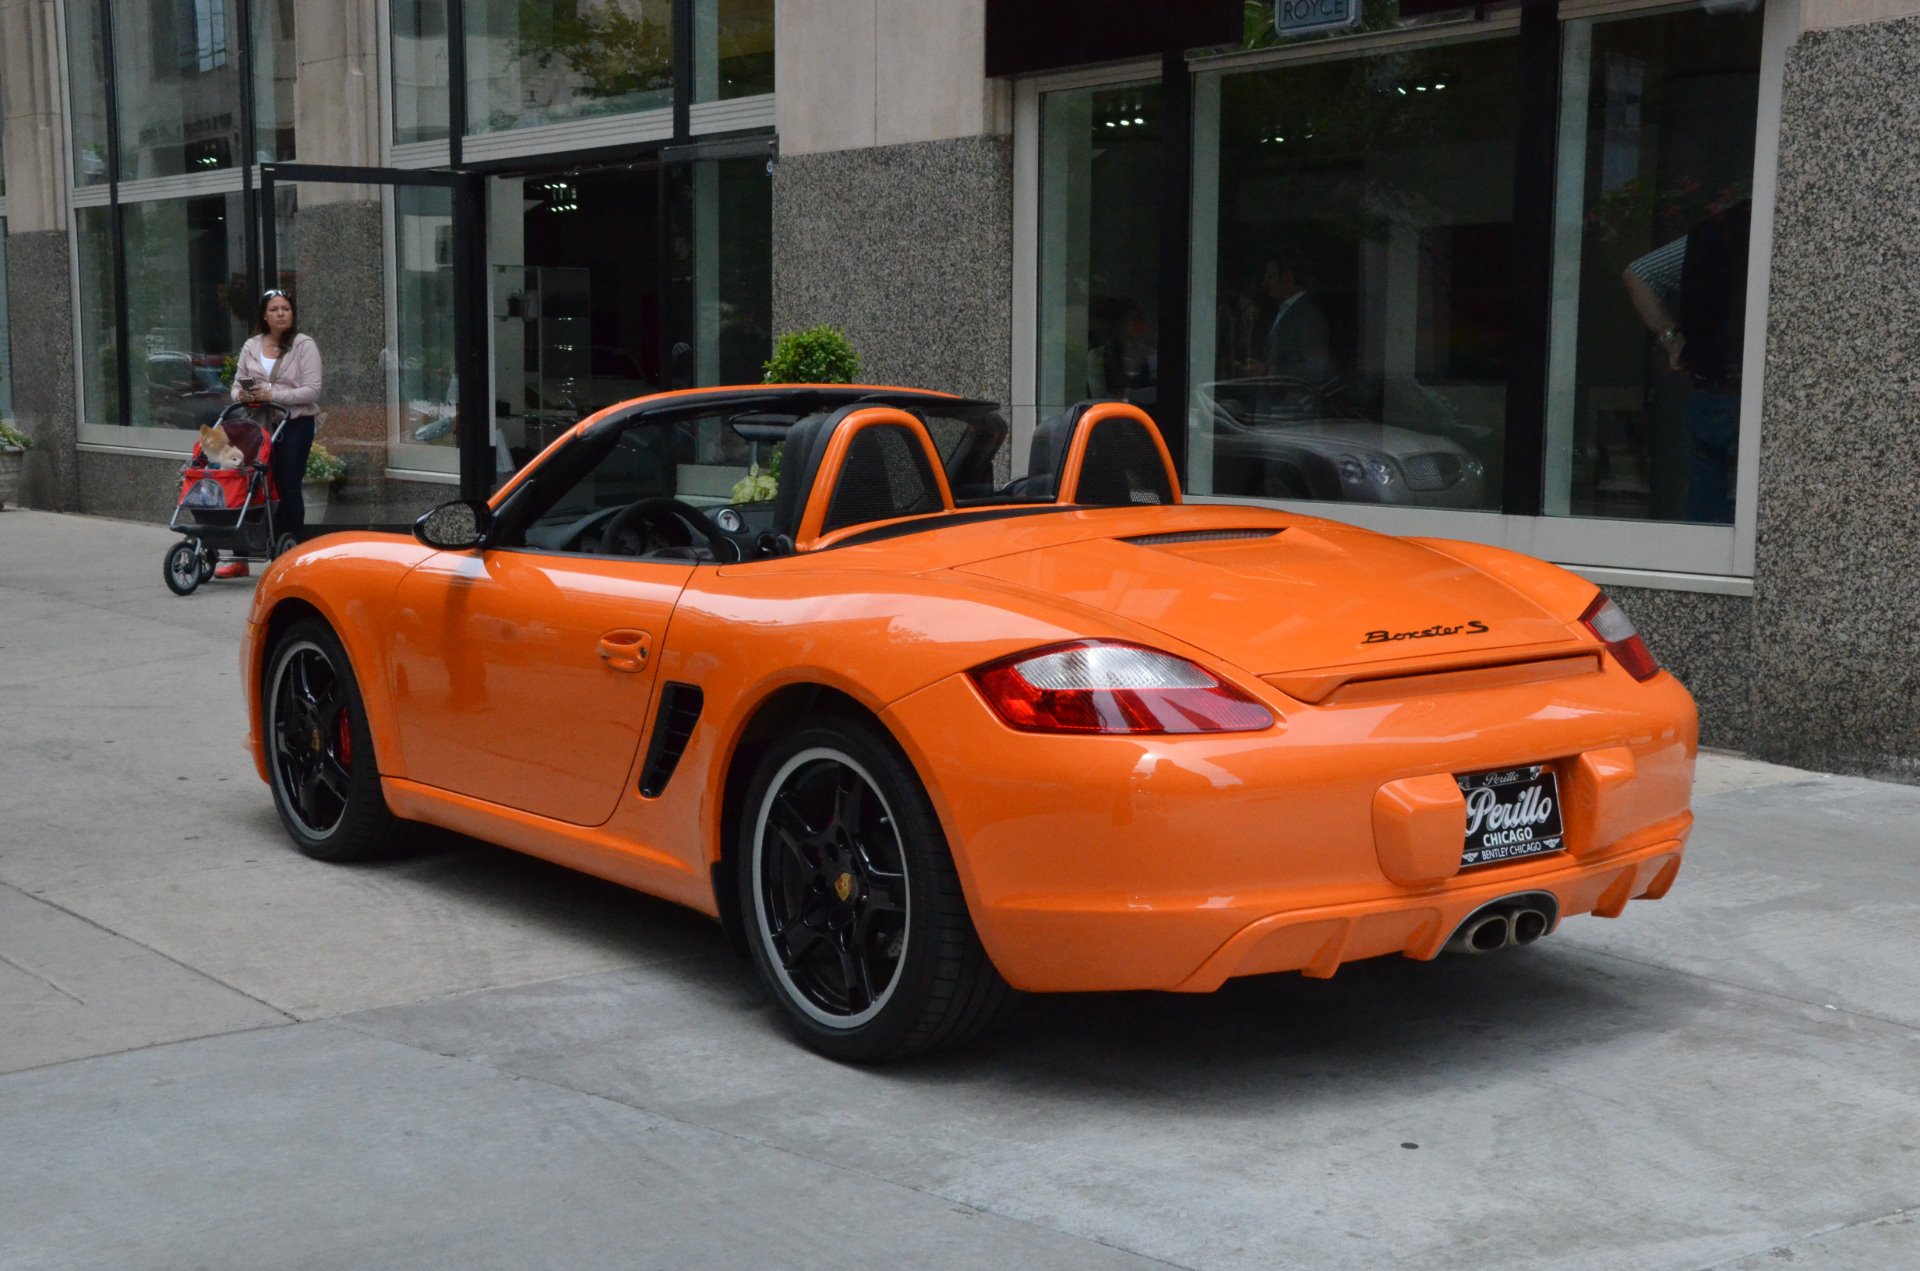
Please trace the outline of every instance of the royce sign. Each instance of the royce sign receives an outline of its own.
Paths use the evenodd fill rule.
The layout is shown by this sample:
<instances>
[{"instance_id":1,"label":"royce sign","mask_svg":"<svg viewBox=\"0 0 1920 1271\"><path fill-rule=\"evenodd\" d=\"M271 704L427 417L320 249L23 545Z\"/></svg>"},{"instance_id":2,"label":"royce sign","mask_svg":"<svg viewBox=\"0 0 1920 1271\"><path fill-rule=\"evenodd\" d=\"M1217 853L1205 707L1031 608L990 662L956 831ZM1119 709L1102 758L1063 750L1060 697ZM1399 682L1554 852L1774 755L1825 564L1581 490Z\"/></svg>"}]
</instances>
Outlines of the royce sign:
<instances>
[{"instance_id":1,"label":"royce sign","mask_svg":"<svg viewBox=\"0 0 1920 1271\"><path fill-rule=\"evenodd\" d=\"M1283 37L1355 28L1359 24L1361 0L1276 0L1275 30Z\"/></svg>"}]
</instances>

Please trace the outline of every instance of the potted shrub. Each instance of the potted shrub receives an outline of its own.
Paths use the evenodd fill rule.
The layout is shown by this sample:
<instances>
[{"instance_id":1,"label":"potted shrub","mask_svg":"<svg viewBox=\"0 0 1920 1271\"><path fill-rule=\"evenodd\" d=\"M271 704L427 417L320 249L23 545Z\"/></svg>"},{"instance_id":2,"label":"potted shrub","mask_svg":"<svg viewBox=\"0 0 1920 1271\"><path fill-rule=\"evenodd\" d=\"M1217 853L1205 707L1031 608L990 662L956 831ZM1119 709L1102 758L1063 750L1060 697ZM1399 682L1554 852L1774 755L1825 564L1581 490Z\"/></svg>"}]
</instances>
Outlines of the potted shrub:
<instances>
[{"instance_id":1,"label":"potted shrub","mask_svg":"<svg viewBox=\"0 0 1920 1271\"><path fill-rule=\"evenodd\" d=\"M4 509L8 501L15 498L26 451L32 448L32 439L0 417L0 509Z\"/></svg>"},{"instance_id":2,"label":"potted shrub","mask_svg":"<svg viewBox=\"0 0 1920 1271\"><path fill-rule=\"evenodd\" d=\"M859 373L859 360L845 333L831 326L821 325L783 334L777 341L771 357L764 365L766 383L835 384L853 383Z\"/></svg>"},{"instance_id":3,"label":"potted shrub","mask_svg":"<svg viewBox=\"0 0 1920 1271\"><path fill-rule=\"evenodd\" d=\"M766 383L829 384L854 382L859 372L859 359L845 333L831 326L821 325L783 334L776 343L771 357L764 365ZM734 503L757 502L776 498L782 449L776 446L764 470L756 462L751 465L747 476L735 484L730 497Z\"/></svg>"},{"instance_id":4,"label":"potted shrub","mask_svg":"<svg viewBox=\"0 0 1920 1271\"><path fill-rule=\"evenodd\" d=\"M344 461L317 442L313 446L307 459L302 489L307 523L322 521L328 506L331 489L343 479L347 469Z\"/></svg>"}]
</instances>

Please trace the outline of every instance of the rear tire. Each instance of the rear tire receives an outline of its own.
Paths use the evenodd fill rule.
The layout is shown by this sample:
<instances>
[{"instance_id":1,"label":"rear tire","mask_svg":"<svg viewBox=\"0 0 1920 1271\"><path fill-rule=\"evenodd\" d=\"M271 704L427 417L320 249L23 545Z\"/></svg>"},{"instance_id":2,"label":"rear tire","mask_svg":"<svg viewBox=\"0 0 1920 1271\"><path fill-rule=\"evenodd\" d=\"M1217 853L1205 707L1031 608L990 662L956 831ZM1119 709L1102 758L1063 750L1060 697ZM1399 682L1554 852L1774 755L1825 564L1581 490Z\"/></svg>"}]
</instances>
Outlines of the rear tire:
<instances>
[{"instance_id":1,"label":"rear tire","mask_svg":"<svg viewBox=\"0 0 1920 1271\"><path fill-rule=\"evenodd\" d=\"M751 954L789 1025L806 1045L831 1058L857 1062L883 1062L968 1042L1001 1015L1014 994L992 965L971 922L947 843L922 785L889 736L868 721L829 717L788 735L762 755L748 790L736 850L740 908Z\"/></svg>"},{"instance_id":2,"label":"rear tire","mask_svg":"<svg viewBox=\"0 0 1920 1271\"><path fill-rule=\"evenodd\" d=\"M164 563L164 578L170 590L182 597L192 594L207 576L202 569L196 545L192 540L183 540L168 549Z\"/></svg>"},{"instance_id":3,"label":"rear tire","mask_svg":"<svg viewBox=\"0 0 1920 1271\"><path fill-rule=\"evenodd\" d=\"M306 855L330 862L364 860L387 854L396 844L404 824L389 811L381 786L373 739L362 698L347 655L332 630L321 620L310 618L291 624L272 648L261 687L263 739L276 809L294 844Z\"/></svg>"}]
</instances>

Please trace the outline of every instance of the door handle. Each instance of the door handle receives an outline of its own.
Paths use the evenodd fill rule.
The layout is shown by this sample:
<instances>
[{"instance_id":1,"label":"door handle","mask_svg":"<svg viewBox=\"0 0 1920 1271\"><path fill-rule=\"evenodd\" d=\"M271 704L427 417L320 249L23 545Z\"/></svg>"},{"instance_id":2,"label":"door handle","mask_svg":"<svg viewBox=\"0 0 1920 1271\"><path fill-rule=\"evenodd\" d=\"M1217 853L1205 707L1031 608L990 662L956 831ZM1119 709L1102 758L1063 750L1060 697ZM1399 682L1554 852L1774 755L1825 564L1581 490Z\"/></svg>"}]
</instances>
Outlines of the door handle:
<instances>
[{"instance_id":1,"label":"door handle","mask_svg":"<svg viewBox=\"0 0 1920 1271\"><path fill-rule=\"evenodd\" d=\"M644 670L649 659L651 636L648 632L630 629L607 632L598 642L597 654L611 670L632 673Z\"/></svg>"}]
</instances>

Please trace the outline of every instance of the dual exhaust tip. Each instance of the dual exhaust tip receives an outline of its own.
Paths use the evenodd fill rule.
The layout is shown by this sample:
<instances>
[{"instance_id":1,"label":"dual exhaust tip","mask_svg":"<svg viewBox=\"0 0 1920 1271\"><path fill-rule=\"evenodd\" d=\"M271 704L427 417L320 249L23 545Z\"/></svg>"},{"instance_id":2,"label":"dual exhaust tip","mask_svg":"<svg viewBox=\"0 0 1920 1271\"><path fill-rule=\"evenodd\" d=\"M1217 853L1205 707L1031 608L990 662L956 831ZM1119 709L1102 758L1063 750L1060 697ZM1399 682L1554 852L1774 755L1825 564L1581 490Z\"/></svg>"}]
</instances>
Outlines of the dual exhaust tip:
<instances>
[{"instance_id":1,"label":"dual exhaust tip","mask_svg":"<svg viewBox=\"0 0 1920 1271\"><path fill-rule=\"evenodd\" d=\"M1552 930L1557 914L1557 901L1548 893L1529 893L1493 901L1477 910L1461 923L1444 946L1444 952L1480 954L1532 944Z\"/></svg>"}]
</instances>

